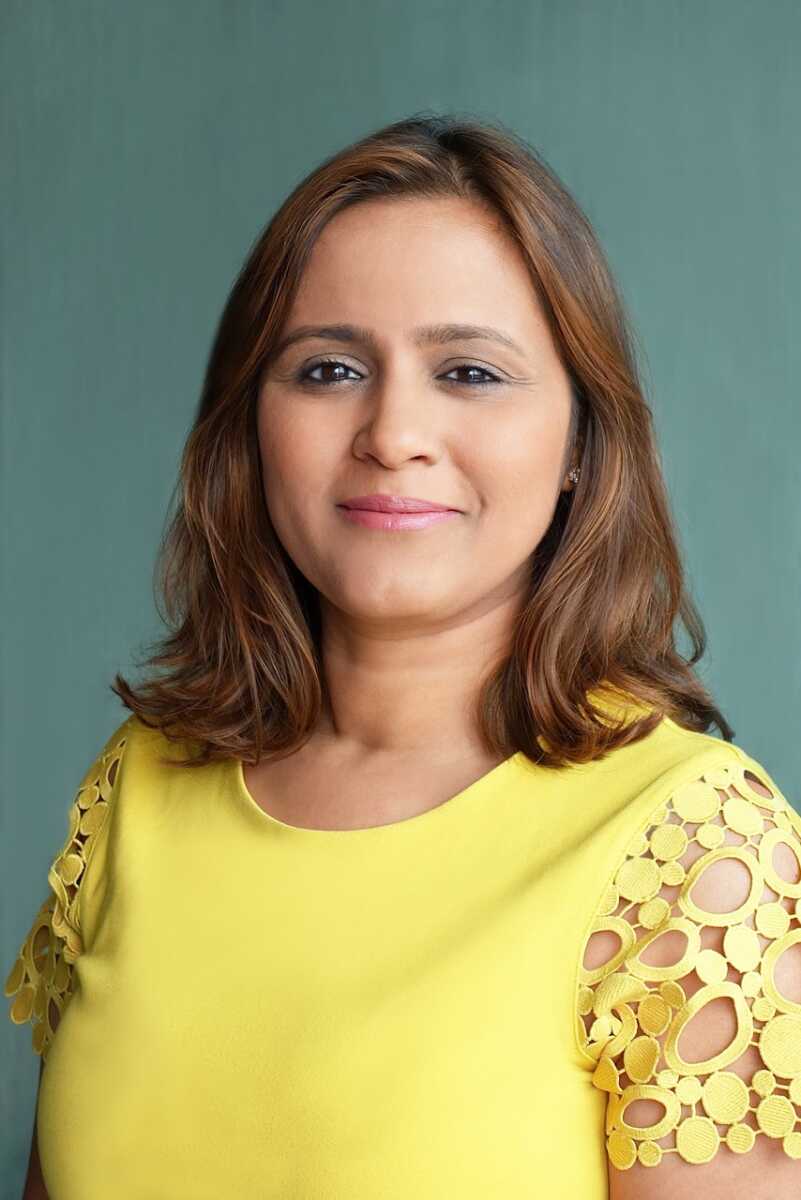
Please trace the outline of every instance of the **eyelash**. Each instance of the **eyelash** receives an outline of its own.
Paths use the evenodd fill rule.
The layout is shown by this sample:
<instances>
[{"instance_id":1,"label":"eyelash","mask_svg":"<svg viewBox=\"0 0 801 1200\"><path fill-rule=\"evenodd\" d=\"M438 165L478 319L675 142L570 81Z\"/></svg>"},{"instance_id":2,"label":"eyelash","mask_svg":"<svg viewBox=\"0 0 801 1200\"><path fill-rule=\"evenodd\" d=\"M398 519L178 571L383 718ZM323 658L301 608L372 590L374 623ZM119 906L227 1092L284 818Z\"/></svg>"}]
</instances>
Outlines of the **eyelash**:
<instances>
[{"instance_id":1,"label":"eyelash","mask_svg":"<svg viewBox=\"0 0 801 1200\"><path fill-rule=\"evenodd\" d=\"M344 379L326 382L310 379L311 372L322 366L329 365L341 366L355 373L355 369L335 358L323 358L310 365L297 376L297 382L309 386L323 389L332 387L339 383L354 382L350 380ZM490 378L475 382L468 382L460 383L455 380L445 380L450 383L471 388L480 388L493 386L502 382L499 377L487 369L476 364L464 363L451 367L449 372L460 370L470 370L479 371Z\"/></svg>"}]
</instances>

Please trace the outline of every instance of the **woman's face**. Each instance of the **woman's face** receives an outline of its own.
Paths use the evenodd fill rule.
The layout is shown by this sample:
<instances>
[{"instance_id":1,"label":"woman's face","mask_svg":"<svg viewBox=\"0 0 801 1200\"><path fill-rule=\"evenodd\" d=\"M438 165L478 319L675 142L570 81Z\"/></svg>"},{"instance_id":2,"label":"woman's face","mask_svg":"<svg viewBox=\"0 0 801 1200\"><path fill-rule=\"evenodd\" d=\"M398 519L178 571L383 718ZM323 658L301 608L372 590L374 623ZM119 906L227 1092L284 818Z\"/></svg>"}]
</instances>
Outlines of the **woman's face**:
<instances>
[{"instance_id":1,"label":"woman's face","mask_svg":"<svg viewBox=\"0 0 801 1200\"><path fill-rule=\"evenodd\" d=\"M400 630L463 620L527 591L531 556L550 523L560 490L572 486L566 478L571 397L569 377L558 357L523 262L510 239L481 207L461 199L401 199L364 201L337 214L317 239L281 338L310 326L309 335L286 346L263 376L259 395L258 432L267 507L278 538L298 568L331 606L350 617ZM414 529L379 529L350 521L339 506L348 499L376 493L427 500L459 510L445 519ZM481 336L453 329L448 326L485 327ZM325 326L341 326L339 333L311 330Z\"/></svg>"}]
</instances>

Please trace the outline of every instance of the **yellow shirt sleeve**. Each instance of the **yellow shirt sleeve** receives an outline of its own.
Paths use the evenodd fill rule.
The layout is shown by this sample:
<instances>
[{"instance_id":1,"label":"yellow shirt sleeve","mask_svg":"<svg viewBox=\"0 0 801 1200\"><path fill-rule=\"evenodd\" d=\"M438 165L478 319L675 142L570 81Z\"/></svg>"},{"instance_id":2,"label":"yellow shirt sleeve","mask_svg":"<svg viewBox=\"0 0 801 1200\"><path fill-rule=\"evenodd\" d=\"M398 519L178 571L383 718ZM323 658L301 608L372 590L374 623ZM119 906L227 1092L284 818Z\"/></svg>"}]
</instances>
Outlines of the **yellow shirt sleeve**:
<instances>
[{"instance_id":1,"label":"yellow shirt sleeve","mask_svg":"<svg viewBox=\"0 0 801 1200\"><path fill-rule=\"evenodd\" d=\"M583 946L576 996L576 1025L582 1050L596 1061L591 1083L607 1094L605 1135L608 1160L620 1170L637 1163L656 1168L665 1155L676 1154L689 1163L706 1163L720 1153L746 1154L759 1138L773 1139L777 1153L801 1160L801 866L801 818L760 763L731 743L720 763L664 796L622 855L600 901Z\"/></svg>"},{"instance_id":2,"label":"yellow shirt sleeve","mask_svg":"<svg viewBox=\"0 0 801 1200\"><path fill-rule=\"evenodd\" d=\"M127 718L110 737L85 773L69 809L67 837L48 870L49 890L34 918L4 985L5 996L12 998L8 1016L16 1025L31 1021L33 1050L45 1058L59 1022L73 991L74 978L73 965L84 949L79 906L82 888L92 853L118 789L117 782L131 718Z\"/></svg>"}]
</instances>

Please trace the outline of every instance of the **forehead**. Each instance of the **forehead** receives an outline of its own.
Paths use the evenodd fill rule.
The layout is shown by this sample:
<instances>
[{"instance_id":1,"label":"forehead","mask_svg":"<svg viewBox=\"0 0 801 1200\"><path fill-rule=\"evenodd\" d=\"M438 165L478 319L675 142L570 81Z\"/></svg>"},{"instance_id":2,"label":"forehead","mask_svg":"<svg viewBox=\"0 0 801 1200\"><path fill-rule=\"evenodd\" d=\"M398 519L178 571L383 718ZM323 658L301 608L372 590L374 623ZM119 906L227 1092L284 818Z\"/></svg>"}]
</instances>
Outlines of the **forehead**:
<instances>
[{"instance_id":1,"label":"forehead","mask_svg":"<svg viewBox=\"0 0 801 1200\"><path fill-rule=\"evenodd\" d=\"M433 322L472 323L507 327L512 337L525 339L543 333L544 320L526 262L497 215L475 202L454 198L403 198L362 201L339 212L321 232L304 269L287 324L341 321L398 328Z\"/></svg>"}]
</instances>

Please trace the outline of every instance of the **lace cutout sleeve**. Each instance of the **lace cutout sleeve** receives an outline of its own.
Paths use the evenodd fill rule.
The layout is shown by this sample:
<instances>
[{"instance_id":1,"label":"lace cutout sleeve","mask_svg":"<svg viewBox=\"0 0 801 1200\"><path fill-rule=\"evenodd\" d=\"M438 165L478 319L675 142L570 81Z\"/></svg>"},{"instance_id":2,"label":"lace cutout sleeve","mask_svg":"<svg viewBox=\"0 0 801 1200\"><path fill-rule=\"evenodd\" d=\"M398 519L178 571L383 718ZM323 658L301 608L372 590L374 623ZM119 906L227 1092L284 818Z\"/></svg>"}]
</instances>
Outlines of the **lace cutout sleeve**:
<instances>
[{"instance_id":1,"label":"lace cutout sleeve","mask_svg":"<svg viewBox=\"0 0 801 1200\"><path fill-rule=\"evenodd\" d=\"M84 776L69 810L67 838L51 865L47 877L50 890L40 907L24 940L5 983L5 996L13 997L8 1016L16 1025L31 1021L33 1050L45 1059L60 1019L73 991L73 965L84 950L78 912L80 891L93 846L104 823L116 789L117 775L126 743L127 720L108 741Z\"/></svg>"},{"instance_id":2,"label":"lace cutout sleeve","mask_svg":"<svg viewBox=\"0 0 801 1200\"><path fill-rule=\"evenodd\" d=\"M778 1152L801 1160L801 818L758 762L731 745L736 756L676 788L633 839L611 879L585 939L578 975L575 1021L582 1052L595 1064L591 1082L607 1095L605 1132L608 1161L623 1171L637 1162L656 1167L665 1155L677 1154L688 1163L706 1163L720 1153L746 1154L759 1138L773 1139Z\"/></svg>"}]
</instances>

